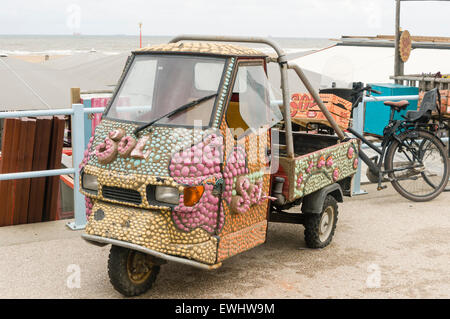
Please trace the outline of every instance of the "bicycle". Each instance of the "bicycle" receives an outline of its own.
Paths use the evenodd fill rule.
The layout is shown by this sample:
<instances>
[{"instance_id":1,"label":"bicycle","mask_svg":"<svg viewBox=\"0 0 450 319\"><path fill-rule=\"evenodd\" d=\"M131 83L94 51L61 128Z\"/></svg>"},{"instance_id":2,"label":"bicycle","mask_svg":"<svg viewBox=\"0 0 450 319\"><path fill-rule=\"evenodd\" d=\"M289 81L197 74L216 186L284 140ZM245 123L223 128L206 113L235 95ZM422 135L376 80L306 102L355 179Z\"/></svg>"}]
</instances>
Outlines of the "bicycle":
<instances>
[{"instance_id":1,"label":"bicycle","mask_svg":"<svg viewBox=\"0 0 450 319\"><path fill-rule=\"evenodd\" d=\"M371 158L360 149L360 159L368 165L367 176L369 181L378 183L377 191L387 188L381 183L390 182L396 191L405 198L413 201L422 202L431 200L438 196L446 187L449 177L449 163L444 144L437 136L441 125L441 120L438 126L430 122L431 114L438 104L440 113L440 98L438 89L433 89L425 94L420 107L418 111L408 111L402 120L394 120L395 112L399 112L407 108L409 102L405 100L397 102L387 101L383 104L392 108L388 125L384 128L381 149L350 127L347 130L379 154ZM355 90L356 98L352 108L357 108L363 98L364 92L382 94L369 86Z\"/></svg>"}]
</instances>

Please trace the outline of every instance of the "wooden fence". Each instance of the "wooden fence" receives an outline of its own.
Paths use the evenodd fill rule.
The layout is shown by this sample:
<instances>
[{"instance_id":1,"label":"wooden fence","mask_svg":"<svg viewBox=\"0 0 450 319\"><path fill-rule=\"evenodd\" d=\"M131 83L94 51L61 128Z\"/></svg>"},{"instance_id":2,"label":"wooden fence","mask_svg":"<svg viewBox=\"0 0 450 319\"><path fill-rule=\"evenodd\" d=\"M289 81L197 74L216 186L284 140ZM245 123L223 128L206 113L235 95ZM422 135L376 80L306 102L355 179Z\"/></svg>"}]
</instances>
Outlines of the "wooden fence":
<instances>
[{"instance_id":1,"label":"wooden fence","mask_svg":"<svg viewBox=\"0 0 450 319\"><path fill-rule=\"evenodd\" d=\"M61 168L61 162L65 123L64 115L50 117L28 118L8 118L4 120L2 143L2 154L0 162L0 174ZM59 176L45 177L0 181L0 226L4 226L45 221L58 219L59 181Z\"/></svg>"}]
</instances>

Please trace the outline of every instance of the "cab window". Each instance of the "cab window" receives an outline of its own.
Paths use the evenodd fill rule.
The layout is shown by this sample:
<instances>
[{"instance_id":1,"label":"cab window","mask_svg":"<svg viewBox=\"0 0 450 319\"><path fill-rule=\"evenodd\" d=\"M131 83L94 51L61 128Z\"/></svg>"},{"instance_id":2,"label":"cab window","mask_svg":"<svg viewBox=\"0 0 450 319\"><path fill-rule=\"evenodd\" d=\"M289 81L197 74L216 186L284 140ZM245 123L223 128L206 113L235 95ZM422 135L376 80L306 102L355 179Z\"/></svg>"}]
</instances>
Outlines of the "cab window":
<instances>
[{"instance_id":1,"label":"cab window","mask_svg":"<svg viewBox=\"0 0 450 319\"><path fill-rule=\"evenodd\" d=\"M278 108L271 109L269 94L269 87L266 74L262 64L240 64L234 83L231 99L227 109L226 118L228 125L232 130L235 138L239 138L252 132L256 132L263 129L267 129L279 122L282 118L281 113Z\"/></svg>"}]
</instances>

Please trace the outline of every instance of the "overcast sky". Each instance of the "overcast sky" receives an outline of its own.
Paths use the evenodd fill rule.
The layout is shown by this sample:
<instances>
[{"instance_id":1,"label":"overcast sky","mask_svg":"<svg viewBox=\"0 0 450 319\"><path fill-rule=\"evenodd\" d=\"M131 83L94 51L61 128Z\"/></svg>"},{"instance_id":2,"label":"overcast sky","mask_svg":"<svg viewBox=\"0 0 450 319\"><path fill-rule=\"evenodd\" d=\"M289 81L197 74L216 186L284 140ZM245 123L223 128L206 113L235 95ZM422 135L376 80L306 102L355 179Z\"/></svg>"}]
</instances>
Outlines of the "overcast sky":
<instances>
[{"instance_id":1,"label":"overcast sky","mask_svg":"<svg viewBox=\"0 0 450 319\"><path fill-rule=\"evenodd\" d=\"M394 34L395 0L221 0L146 0L33 0L1 0L0 11L0 34L71 34L75 32L94 35L125 34L137 34L139 21L143 22L143 35L173 35L183 33L244 35L288 37L339 37L343 35L361 35ZM402 2L401 27L407 29L414 35L450 36L450 2Z\"/></svg>"}]
</instances>

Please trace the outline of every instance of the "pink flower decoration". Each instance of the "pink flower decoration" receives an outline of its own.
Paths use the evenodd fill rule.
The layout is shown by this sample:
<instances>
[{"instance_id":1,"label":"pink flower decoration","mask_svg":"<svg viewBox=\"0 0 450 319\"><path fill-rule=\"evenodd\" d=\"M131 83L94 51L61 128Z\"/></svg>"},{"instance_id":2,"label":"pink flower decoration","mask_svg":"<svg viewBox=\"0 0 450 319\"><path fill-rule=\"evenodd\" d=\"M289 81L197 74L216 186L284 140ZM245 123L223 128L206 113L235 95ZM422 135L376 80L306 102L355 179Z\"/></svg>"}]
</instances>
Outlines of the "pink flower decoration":
<instances>
[{"instance_id":1,"label":"pink flower decoration","mask_svg":"<svg viewBox=\"0 0 450 319\"><path fill-rule=\"evenodd\" d=\"M325 160L323 156L321 156L318 162L318 163L317 167L320 168L324 166L325 164Z\"/></svg>"},{"instance_id":2,"label":"pink flower decoration","mask_svg":"<svg viewBox=\"0 0 450 319\"><path fill-rule=\"evenodd\" d=\"M333 180L336 181L338 180L339 176L339 172L338 168L335 168L334 172L333 170Z\"/></svg>"},{"instance_id":3,"label":"pink flower decoration","mask_svg":"<svg viewBox=\"0 0 450 319\"><path fill-rule=\"evenodd\" d=\"M308 168L306 170L307 173L310 173L314 165L315 164L311 161L310 160Z\"/></svg>"},{"instance_id":4,"label":"pink flower decoration","mask_svg":"<svg viewBox=\"0 0 450 319\"><path fill-rule=\"evenodd\" d=\"M355 158L353 162L353 167L355 170L358 166L358 158Z\"/></svg>"},{"instance_id":5,"label":"pink flower decoration","mask_svg":"<svg viewBox=\"0 0 450 319\"><path fill-rule=\"evenodd\" d=\"M350 160L353 156L354 152L354 150L352 146L350 146L348 150L348 151L347 155Z\"/></svg>"},{"instance_id":6,"label":"pink flower decoration","mask_svg":"<svg viewBox=\"0 0 450 319\"><path fill-rule=\"evenodd\" d=\"M327 167L331 167L333 164L333 160L332 156L330 156L327 158L326 165Z\"/></svg>"},{"instance_id":7,"label":"pink flower decoration","mask_svg":"<svg viewBox=\"0 0 450 319\"><path fill-rule=\"evenodd\" d=\"M303 174L300 173L297 180L297 187L300 187L303 181Z\"/></svg>"}]
</instances>

